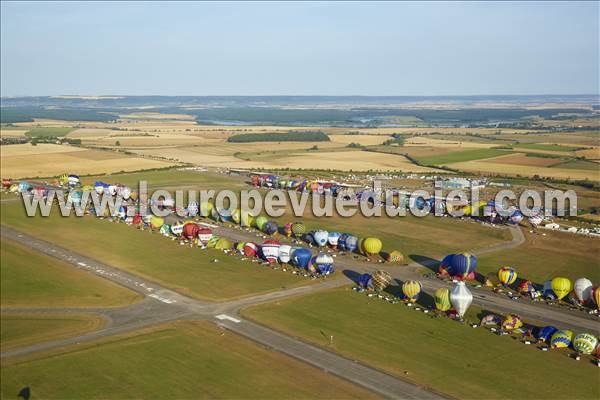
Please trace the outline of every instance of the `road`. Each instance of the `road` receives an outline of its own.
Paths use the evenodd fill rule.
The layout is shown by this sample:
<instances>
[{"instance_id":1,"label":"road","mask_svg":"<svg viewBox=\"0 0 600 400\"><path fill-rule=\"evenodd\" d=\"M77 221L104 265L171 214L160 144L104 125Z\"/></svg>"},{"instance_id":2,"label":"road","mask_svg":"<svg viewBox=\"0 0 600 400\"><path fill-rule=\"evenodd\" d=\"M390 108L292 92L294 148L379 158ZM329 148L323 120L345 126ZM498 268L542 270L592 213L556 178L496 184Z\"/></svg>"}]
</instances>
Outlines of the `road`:
<instances>
[{"instance_id":1,"label":"road","mask_svg":"<svg viewBox=\"0 0 600 400\"><path fill-rule=\"evenodd\" d=\"M319 283L223 302L213 302L194 299L167 288L151 280L132 274L48 242L2 225L0 233L3 238L9 238L40 252L61 260L77 268L91 273L142 294L146 297L144 301L127 307L116 309L91 309L90 312L97 313L107 318L109 322L103 329L75 337L47 342L2 352L1 358L21 356L68 345L78 344L164 322L187 319L201 319L213 321L224 328L274 350L303 361L325 371L371 390L387 398L401 398L405 399L422 398L431 399L444 397L427 389L373 368L242 318L238 313L241 308L254 304L305 294L348 284L348 279L327 279ZM474 303L487 309L503 313L516 312L524 316L575 329L598 331L597 321L576 313L570 313L566 310L545 308L533 303L518 302L481 290L474 290ZM441 286L451 285L437 279L425 279L416 272L420 264L412 264L407 267L389 267L342 255L337 262L356 272L371 271L375 269L387 269L397 280L420 279L425 290L432 291ZM256 240L256 233L225 227L217 227L214 231L235 240ZM474 249L473 253L496 251L518 246L524 240L519 229L513 229L513 240L490 248ZM56 313L57 309L3 308L2 312ZM66 312L86 312L86 309L62 309Z\"/></svg>"}]
</instances>

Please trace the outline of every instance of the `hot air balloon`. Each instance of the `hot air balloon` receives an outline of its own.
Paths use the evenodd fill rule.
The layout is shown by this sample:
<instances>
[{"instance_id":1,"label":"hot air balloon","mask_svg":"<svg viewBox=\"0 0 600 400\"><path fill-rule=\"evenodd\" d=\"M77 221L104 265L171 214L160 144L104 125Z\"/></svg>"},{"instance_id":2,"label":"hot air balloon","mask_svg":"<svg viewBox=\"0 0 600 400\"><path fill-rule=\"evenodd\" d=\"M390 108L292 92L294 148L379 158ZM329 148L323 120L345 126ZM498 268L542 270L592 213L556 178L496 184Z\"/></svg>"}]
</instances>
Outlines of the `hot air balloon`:
<instances>
[{"instance_id":1,"label":"hot air balloon","mask_svg":"<svg viewBox=\"0 0 600 400\"><path fill-rule=\"evenodd\" d=\"M392 278L388 272L381 270L376 270L372 275L372 281L374 289L378 291L382 291L386 288L388 287L392 280Z\"/></svg>"},{"instance_id":2,"label":"hot air balloon","mask_svg":"<svg viewBox=\"0 0 600 400\"><path fill-rule=\"evenodd\" d=\"M263 216L259 216L254 221L256 226L259 230L263 231L264 226L268 221L268 219L267 218Z\"/></svg>"},{"instance_id":3,"label":"hot air balloon","mask_svg":"<svg viewBox=\"0 0 600 400\"><path fill-rule=\"evenodd\" d=\"M435 305L437 309L444 312L449 310L452 306L450 299L450 290L447 288L438 288L434 294L434 299Z\"/></svg>"},{"instance_id":4,"label":"hot air balloon","mask_svg":"<svg viewBox=\"0 0 600 400\"><path fill-rule=\"evenodd\" d=\"M270 239L265 241L261 247L261 251L263 256L266 261L272 264L277 262L279 255L279 251L280 243L279 241Z\"/></svg>"},{"instance_id":5,"label":"hot air balloon","mask_svg":"<svg viewBox=\"0 0 600 400\"><path fill-rule=\"evenodd\" d=\"M183 226L182 233L182 237L185 239L192 240L198 237L199 231L200 230L199 226L193 223L188 223Z\"/></svg>"},{"instance_id":6,"label":"hot air balloon","mask_svg":"<svg viewBox=\"0 0 600 400\"><path fill-rule=\"evenodd\" d=\"M338 239L338 246L337 244L338 249L342 251L346 251L346 240L348 236L348 234L346 233L342 233Z\"/></svg>"},{"instance_id":7,"label":"hot air balloon","mask_svg":"<svg viewBox=\"0 0 600 400\"><path fill-rule=\"evenodd\" d=\"M460 254L455 254L445 257L442 262L442 266L446 267L447 271L452 278L460 280L465 280L473 277L476 269L477 264L477 260L475 256L468 253L464 253Z\"/></svg>"},{"instance_id":8,"label":"hot air balloon","mask_svg":"<svg viewBox=\"0 0 600 400\"><path fill-rule=\"evenodd\" d=\"M65 173L58 178L60 186L66 186L68 183L69 182L68 177Z\"/></svg>"},{"instance_id":9,"label":"hot air balloon","mask_svg":"<svg viewBox=\"0 0 600 400\"><path fill-rule=\"evenodd\" d=\"M350 252L354 252L357 250L358 246L358 239L357 237L352 235L348 235L345 240L345 245L346 251Z\"/></svg>"},{"instance_id":10,"label":"hot air balloon","mask_svg":"<svg viewBox=\"0 0 600 400\"><path fill-rule=\"evenodd\" d=\"M160 228L159 233L165 236L169 236L171 231L170 230L171 226L168 224L163 224Z\"/></svg>"},{"instance_id":11,"label":"hot air balloon","mask_svg":"<svg viewBox=\"0 0 600 400\"><path fill-rule=\"evenodd\" d=\"M212 215L212 211L214 208L214 207L213 203L209 202L201 202L200 205L200 212L201 216L205 217L209 217Z\"/></svg>"},{"instance_id":12,"label":"hot air balloon","mask_svg":"<svg viewBox=\"0 0 600 400\"><path fill-rule=\"evenodd\" d=\"M75 205L79 205L81 204L82 196L82 192L78 190L70 190L69 193L67 197L67 202Z\"/></svg>"},{"instance_id":13,"label":"hot air balloon","mask_svg":"<svg viewBox=\"0 0 600 400\"><path fill-rule=\"evenodd\" d=\"M496 325L500 326L502 324L502 320L501 317L495 314L490 314L485 316L481 319L480 324L481 326L492 325Z\"/></svg>"},{"instance_id":14,"label":"hot air balloon","mask_svg":"<svg viewBox=\"0 0 600 400\"><path fill-rule=\"evenodd\" d=\"M587 333L580 333L574 337L572 344L574 349L579 353L587 355L592 353L595 350L598 343L598 339L594 335Z\"/></svg>"},{"instance_id":15,"label":"hot air balloon","mask_svg":"<svg viewBox=\"0 0 600 400\"><path fill-rule=\"evenodd\" d=\"M462 318L470 306L472 302L473 297L471 293L468 289L463 281L459 281L456 285L450 292L450 299L451 303L458 314Z\"/></svg>"},{"instance_id":16,"label":"hot air balloon","mask_svg":"<svg viewBox=\"0 0 600 400\"><path fill-rule=\"evenodd\" d=\"M270 235L272 235L277 232L278 228L277 223L276 223L273 221L269 221L263 225L263 229L262 230L265 234Z\"/></svg>"},{"instance_id":17,"label":"hot air balloon","mask_svg":"<svg viewBox=\"0 0 600 400\"><path fill-rule=\"evenodd\" d=\"M241 211L238 209L237 209L232 212L231 217L234 223L236 224L240 224L241 220Z\"/></svg>"},{"instance_id":18,"label":"hot air balloon","mask_svg":"<svg viewBox=\"0 0 600 400\"><path fill-rule=\"evenodd\" d=\"M68 181L68 186L73 187L74 187L80 184L80 180L79 176L72 174L70 174L67 179Z\"/></svg>"},{"instance_id":19,"label":"hot air balloon","mask_svg":"<svg viewBox=\"0 0 600 400\"><path fill-rule=\"evenodd\" d=\"M342 235L338 232L334 232L336 231L332 232L329 232L328 237L328 243L333 249L337 248L339 240L339 237Z\"/></svg>"},{"instance_id":20,"label":"hot air balloon","mask_svg":"<svg viewBox=\"0 0 600 400\"><path fill-rule=\"evenodd\" d=\"M405 297L410 301L416 301L421 291L422 287L420 281L409 280L405 282L404 282L402 286L402 291Z\"/></svg>"},{"instance_id":21,"label":"hot air balloon","mask_svg":"<svg viewBox=\"0 0 600 400\"><path fill-rule=\"evenodd\" d=\"M589 302L592 297L592 292L593 288L592 283L589 279L585 278L578 278L574 283L574 287L573 289L578 300L580 304L584 304Z\"/></svg>"},{"instance_id":22,"label":"hot air balloon","mask_svg":"<svg viewBox=\"0 0 600 400\"><path fill-rule=\"evenodd\" d=\"M21 193L27 192L33 189L33 186L29 183L24 181L20 181L18 185L18 191Z\"/></svg>"},{"instance_id":23,"label":"hot air balloon","mask_svg":"<svg viewBox=\"0 0 600 400\"><path fill-rule=\"evenodd\" d=\"M152 215L150 218L149 223L150 227L153 229L158 229L164 224L164 220L163 218Z\"/></svg>"},{"instance_id":24,"label":"hot air balloon","mask_svg":"<svg viewBox=\"0 0 600 400\"><path fill-rule=\"evenodd\" d=\"M19 190L19 185L17 184L12 184L9 188L9 192L14 193L18 192Z\"/></svg>"},{"instance_id":25,"label":"hot air balloon","mask_svg":"<svg viewBox=\"0 0 600 400\"><path fill-rule=\"evenodd\" d=\"M365 274L360 275L358 279L357 280L357 284L361 287L365 289L373 289L373 283L372 276L367 273L363 273Z\"/></svg>"},{"instance_id":26,"label":"hot air balloon","mask_svg":"<svg viewBox=\"0 0 600 400\"><path fill-rule=\"evenodd\" d=\"M125 206L120 206L117 214L120 219L125 220L127 217L127 207Z\"/></svg>"},{"instance_id":27,"label":"hot air balloon","mask_svg":"<svg viewBox=\"0 0 600 400\"><path fill-rule=\"evenodd\" d=\"M498 271L498 278L501 283L506 287L512 284L516 281L517 277L517 272L511 267L501 267Z\"/></svg>"},{"instance_id":28,"label":"hot air balloon","mask_svg":"<svg viewBox=\"0 0 600 400\"><path fill-rule=\"evenodd\" d=\"M251 242L246 242L243 248L243 252L245 256L250 257L254 257L257 255L258 247L255 243Z\"/></svg>"},{"instance_id":29,"label":"hot air balloon","mask_svg":"<svg viewBox=\"0 0 600 400\"><path fill-rule=\"evenodd\" d=\"M198 203L194 202L190 202L186 208L187 214L190 217L195 217L198 215L199 209Z\"/></svg>"},{"instance_id":30,"label":"hot air balloon","mask_svg":"<svg viewBox=\"0 0 600 400\"><path fill-rule=\"evenodd\" d=\"M214 235L205 243L206 248L215 248L220 239L221 238L216 235Z\"/></svg>"},{"instance_id":31,"label":"hot air balloon","mask_svg":"<svg viewBox=\"0 0 600 400\"><path fill-rule=\"evenodd\" d=\"M558 300L560 300L566 296L573 288L572 282L568 278L560 277L556 277L552 279L551 284L552 291L554 292Z\"/></svg>"},{"instance_id":32,"label":"hot air balloon","mask_svg":"<svg viewBox=\"0 0 600 400\"><path fill-rule=\"evenodd\" d=\"M46 197L46 189L42 186L36 186L34 190L34 197L37 199L42 199Z\"/></svg>"},{"instance_id":33,"label":"hot air balloon","mask_svg":"<svg viewBox=\"0 0 600 400\"><path fill-rule=\"evenodd\" d=\"M2 181L2 187L4 190L8 190L12 184L11 180L6 178L3 178Z\"/></svg>"},{"instance_id":34,"label":"hot air balloon","mask_svg":"<svg viewBox=\"0 0 600 400\"><path fill-rule=\"evenodd\" d=\"M536 290L534 285L531 281L527 280L522 280L518 287L518 291L521 293L526 294L534 292Z\"/></svg>"},{"instance_id":35,"label":"hot air balloon","mask_svg":"<svg viewBox=\"0 0 600 400\"><path fill-rule=\"evenodd\" d=\"M517 210L514 211L509 218L508 222L511 224L515 225L519 225L520 223L524 218L524 216L521 211L517 209Z\"/></svg>"},{"instance_id":36,"label":"hot air balloon","mask_svg":"<svg viewBox=\"0 0 600 400\"><path fill-rule=\"evenodd\" d=\"M103 182L99 181L96 181L94 184L94 190L95 190L97 194L101 195L104 191L106 186L108 185Z\"/></svg>"},{"instance_id":37,"label":"hot air balloon","mask_svg":"<svg viewBox=\"0 0 600 400\"><path fill-rule=\"evenodd\" d=\"M328 237L329 235L327 231L323 230L318 230L312 233L312 235L314 240L314 244L320 247L325 246L327 243Z\"/></svg>"},{"instance_id":38,"label":"hot air balloon","mask_svg":"<svg viewBox=\"0 0 600 400\"><path fill-rule=\"evenodd\" d=\"M310 250L306 248L299 248L295 250L294 250L292 254L292 258L294 265L295 265L300 268L307 268L307 267L312 256L312 254Z\"/></svg>"},{"instance_id":39,"label":"hot air balloon","mask_svg":"<svg viewBox=\"0 0 600 400\"><path fill-rule=\"evenodd\" d=\"M592 291L592 297L595 303L598 310L600 310L600 287L598 286L596 286Z\"/></svg>"},{"instance_id":40,"label":"hot air balloon","mask_svg":"<svg viewBox=\"0 0 600 400\"><path fill-rule=\"evenodd\" d=\"M232 248L233 248L233 243L229 240L221 236L215 245L215 249L220 250L228 250Z\"/></svg>"},{"instance_id":41,"label":"hot air balloon","mask_svg":"<svg viewBox=\"0 0 600 400\"><path fill-rule=\"evenodd\" d=\"M544 282L542 293L544 297L551 300L555 300L557 298L556 295L552 289L552 281L548 280L549 281Z\"/></svg>"},{"instance_id":42,"label":"hot air balloon","mask_svg":"<svg viewBox=\"0 0 600 400\"><path fill-rule=\"evenodd\" d=\"M294 222L291 227L293 235L296 237L300 237L306 233L306 228L304 224L300 222Z\"/></svg>"},{"instance_id":43,"label":"hot air balloon","mask_svg":"<svg viewBox=\"0 0 600 400\"><path fill-rule=\"evenodd\" d=\"M248 211L242 210L240 213L240 225L243 227L251 227L254 221L254 218Z\"/></svg>"},{"instance_id":44,"label":"hot air balloon","mask_svg":"<svg viewBox=\"0 0 600 400\"><path fill-rule=\"evenodd\" d=\"M238 254L243 255L244 255L244 250L245 242L237 242L235 245L235 249Z\"/></svg>"},{"instance_id":45,"label":"hot air balloon","mask_svg":"<svg viewBox=\"0 0 600 400\"><path fill-rule=\"evenodd\" d=\"M559 330L552 335L550 342L552 348L566 348L570 346L573 338L573 332L569 330Z\"/></svg>"},{"instance_id":46,"label":"hot air balloon","mask_svg":"<svg viewBox=\"0 0 600 400\"><path fill-rule=\"evenodd\" d=\"M329 275L334 272L333 259L331 256L325 253L321 253L315 257L314 264L316 266L316 270L319 274L324 275Z\"/></svg>"},{"instance_id":47,"label":"hot air balloon","mask_svg":"<svg viewBox=\"0 0 600 400\"><path fill-rule=\"evenodd\" d=\"M176 222L170 226L171 232L173 235L177 236L181 236L181 235L183 231L184 224L180 221L178 221Z\"/></svg>"},{"instance_id":48,"label":"hot air balloon","mask_svg":"<svg viewBox=\"0 0 600 400\"><path fill-rule=\"evenodd\" d=\"M140 225L143 221L143 220L140 214L135 214L132 219L132 224L135 225Z\"/></svg>"},{"instance_id":49,"label":"hot air balloon","mask_svg":"<svg viewBox=\"0 0 600 400\"><path fill-rule=\"evenodd\" d=\"M279 261L282 263L289 263L291 258L291 254L292 248L291 246L286 244L282 244L279 248Z\"/></svg>"},{"instance_id":50,"label":"hot air balloon","mask_svg":"<svg viewBox=\"0 0 600 400\"><path fill-rule=\"evenodd\" d=\"M210 218L215 221L218 222L221 220L221 216L218 209L214 208L213 208L210 213Z\"/></svg>"},{"instance_id":51,"label":"hot air balloon","mask_svg":"<svg viewBox=\"0 0 600 400\"><path fill-rule=\"evenodd\" d=\"M286 223L283 227L283 232L286 237L291 237L292 233L292 224L290 223Z\"/></svg>"},{"instance_id":52,"label":"hot air balloon","mask_svg":"<svg viewBox=\"0 0 600 400\"><path fill-rule=\"evenodd\" d=\"M546 326L538 331L538 341L541 342L549 342L551 338L558 330L556 327L552 326Z\"/></svg>"},{"instance_id":53,"label":"hot air balloon","mask_svg":"<svg viewBox=\"0 0 600 400\"><path fill-rule=\"evenodd\" d=\"M512 314L507 314L502 323L502 328L505 330L514 330L520 328L523 324L521 319L518 315Z\"/></svg>"},{"instance_id":54,"label":"hot air balloon","mask_svg":"<svg viewBox=\"0 0 600 400\"><path fill-rule=\"evenodd\" d=\"M370 256L379 254L382 248L382 243L380 239L372 237L368 237L363 241L362 245L362 249L366 255Z\"/></svg>"},{"instance_id":55,"label":"hot air balloon","mask_svg":"<svg viewBox=\"0 0 600 400\"><path fill-rule=\"evenodd\" d=\"M197 236L199 242L205 245L210 241L213 236L213 233L211 229L207 227L198 227Z\"/></svg>"},{"instance_id":56,"label":"hot air balloon","mask_svg":"<svg viewBox=\"0 0 600 400\"><path fill-rule=\"evenodd\" d=\"M400 252L396 250L392 250L388 255L386 259L387 262L402 264L404 260L403 254Z\"/></svg>"}]
</instances>

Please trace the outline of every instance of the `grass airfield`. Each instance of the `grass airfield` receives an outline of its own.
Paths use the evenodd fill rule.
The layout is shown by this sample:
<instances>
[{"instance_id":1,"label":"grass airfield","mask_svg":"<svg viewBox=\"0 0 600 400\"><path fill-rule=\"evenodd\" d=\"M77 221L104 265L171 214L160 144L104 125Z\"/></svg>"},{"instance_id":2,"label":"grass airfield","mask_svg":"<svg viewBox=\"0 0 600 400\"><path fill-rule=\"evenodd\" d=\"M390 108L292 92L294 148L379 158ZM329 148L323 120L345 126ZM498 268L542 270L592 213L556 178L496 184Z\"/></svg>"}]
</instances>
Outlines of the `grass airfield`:
<instances>
[{"instance_id":1,"label":"grass airfield","mask_svg":"<svg viewBox=\"0 0 600 400\"><path fill-rule=\"evenodd\" d=\"M579 363L567 357L567 351L540 352L535 345L527 346L507 336L499 337L480 327L476 329L445 318L436 318L397 304L392 304L356 293L345 287L315 294L251 307L242 311L244 316L352 359L360 360L390 373L423 385L452 397L472 399L477 398L493 399L514 398L592 399L600 397L600 388L597 384L600 374L597 367L586 357ZM467 320L478 321L481 313L473 307L466 316ZM565 382L571 382L567 391L564 387Z\"/></svg>"},{"instance_id":2,"label":"grass airfield","mask_svg":"<svg viewBox=\"0 0 600 400\"><path fill-rule=\"evenodd\" d=\"M24 386L31 385L33 395L39 398L67 399L132 398L244 398L285 399L312 398L327 399L378 398L374 394L308 365L263 348L234 334L220 330L213 324L206 322L180 322L120 335L98 342L65 348L52 353L38 354L30 358L2 361L0 397L11 398Z\"/></svg>"}]
</instances>

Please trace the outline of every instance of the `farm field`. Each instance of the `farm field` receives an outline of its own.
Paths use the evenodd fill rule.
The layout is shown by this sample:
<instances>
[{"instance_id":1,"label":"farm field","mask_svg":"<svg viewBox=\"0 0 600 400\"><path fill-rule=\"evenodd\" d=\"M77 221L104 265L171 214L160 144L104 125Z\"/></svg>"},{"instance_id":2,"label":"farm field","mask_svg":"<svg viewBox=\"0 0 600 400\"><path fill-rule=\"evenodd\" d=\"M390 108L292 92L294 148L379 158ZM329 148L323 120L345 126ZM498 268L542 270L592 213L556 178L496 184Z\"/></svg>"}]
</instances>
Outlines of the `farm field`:
<instances>
[{"instance_id":1,"label":"farm field","mask_svg":"<svg viewBox=\"0 0 600 400\"><path fill-rule=\"evenodd\" d=\"M124 306L138 301L143 298L134 292L75 268L63 262L27 248L10 240L2 240L0 251L2 262L0 268L2 278L0 282L1 286L1 307L109 307Z\"/></svg>"},{"instance_id":2,"label":"farm field","mask_svg":"<svg viewBox=\"0 0 600 400\"><path fill-rule=\"evenodd\" d=\"M600 174L592 174L589 170L554 167L536 167L530 166L524 169L522 165L515 165L502 163L502 156L498 157L462 162L456 162L445 164L448 167L458 170L490 176L500 174L510 176L518 176L533 177L535 176L562 179L566 179L600 181Z\"/></svg>"},{"instance_id":3,"label":"farm field","mask_svg":"<svg viewBox=\"0 0 600 400\"><path fill-rule=\"evenodd\" d=\"M167 167L174 164L165 162L124 155L119 153L85 149L76 147L51 144L39 144L35 146L28 144L2 146L1 168L3 177L9 177L14 179L57 176L69 171L76 171L82 175L136 170Z\"/></svg>"},{"instance_id":4,"label":"farm field","mask_svg":"<svg viewBox=\"0 0 600 400\"><path fill-rule=\"evenodd\" d=\"M389 137L382 135L329 135L330 139L333 143L338 143L343 145L347 145L351 143L357 143L363 145L363 146L378 145L389 139Z\"/></svg>"},{"instance_id":5,"label":"farm field","mask_svg":"<svg viewBox=\"0 0 600 400\"><path fill-rule=\"evenodd\" d=\"M543 157L535 156L535 153L523 154L525 153L515 153L500 157L496 157L495 160L498 163L510 165L535 166L533 167L550 167L559 164L562 166L562 163L565 161L559 157Z\"/></svg>"},{"instance_id":6,"label":"farm field","mask_svg":"<svg viewBox=\"0 0 600 400\"><path fill-rule=\"evenodd\" d=\"M26 218L21 203L9 203L2 206L2 224L24 231L31 235L50 241L63 247L103 261L110 265L142 276L193 297L210 300L222 300L241 297L316 282L292 274L272 270L250 262L226 255L219 251L211 249L205 250L183 246L156 233L152 234L148 231L141 231L133 227L97 219L92 216L61 218L55 207L51 216L47 218ZM94 245L90 247L90 240L94 240ZM218 258L218 263L211 262Z\"/></svg>"},{"instance_id":7,"label":"farm field","mask_svg":"<svg viewBox=\"0 0 600 400\"><path fill-rule=\"evenodd\" d=\"M474 160L481 160L511 153L509 151L496 149L474 149L472 150L467 150L454 152L428 157L416 157L419 162L426 165L447 165L452 163L467 162Z\"/></svg>"},{"instance_id":8,"label":"farm field","mask_svg":"<svg viewBox=\"0 0 600 400\"><path fill-rule=\"evenodd\" d=\"M600 258L600 249L597 244L597 238L592 238L563 233L540 230L538 234L531 234L525 232L526 242L520 246L509 251L485 255L478 258L478 271L483 274L495 272L502 266L511 266L516 269L520 277L542 284L548 279L558 276L564 276L574 280L581 277L587 277L595 282L600 281L600 271L597 266ZM544 232L547 236L540 236Z\"/></svg>"},{"instance_id":9,"label":"farm field","mask_svg":"<svg viewBox=\"0 0 600 400\"><path fill-rule=\"evenodd\" d=\"M318 398L326 399L377 398L372 393L303 363L268 350L236 335L219 329L214 325L207 322L181 322L156 327L117 336L95 343L61 349L55 352L18 360L3 360L1 373L0 394L2 398L13 397L24 385L30 385L39 398L104 398L108 393L115 398L246 398L279 399ZM75 368L79 373L71 373Z\"/></svg>"},{"instance_id":10,"label":"farm field","mask_svg":"<svg viewBox=\"0 0 600 400\"><path fill-rule=\"evenodd\" d=\"M13 314L3 313L0 318L0 346L3 351L14 348L70 337L77 336L95 330L101 329L105 324L105 320L101 317L88 314L61 314L57 313L41 314Z\"/></svg>"},{"instance_id":11,"label":"farm field","mask_svg":"<svg viewBox=\"0 0 600 400\"><path fill-rule=\"evenodd\" d=\"M360 360L395 375L453 397L497 399L511 398L534 399L545 398L562 399L596 399L600 394L600 387L596 384L599 376L596 366L587 361L576 363L567 357L568 352L554 351L543 353L534 346L526 346L508 337L499 337L483 329L475 329L445 318L437 319L409 308L360 295L346 287L292 299L288 299L247 308L242 311L244 316L352 359ZM472 309L466 318L477 321L482 316ZM545 379L534 379L522 369L530 369ZM570 387L564 391L564 382L578 382Z\"/></svg>"},{"instance_id":12,"label":"farm field","mask_svg":"<svg viewBox=\"0 0 600 400\"><path fill-rule=\"evenodd\" d=\"M67 136L74 128L62 127L34 127L26 132L26 135L30 137L58 137Z\"/></svg>"}]
</instances>

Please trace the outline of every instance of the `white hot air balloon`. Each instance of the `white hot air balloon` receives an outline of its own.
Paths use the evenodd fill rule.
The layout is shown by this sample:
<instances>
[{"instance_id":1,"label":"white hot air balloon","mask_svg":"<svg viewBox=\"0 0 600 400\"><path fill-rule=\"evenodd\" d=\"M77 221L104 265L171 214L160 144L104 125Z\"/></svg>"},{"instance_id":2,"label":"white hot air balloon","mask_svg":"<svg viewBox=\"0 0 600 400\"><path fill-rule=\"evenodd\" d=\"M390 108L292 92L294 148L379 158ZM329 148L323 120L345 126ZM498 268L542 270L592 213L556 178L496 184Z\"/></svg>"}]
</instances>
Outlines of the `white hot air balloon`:
<instances>
[{"instance_id":1,"label":"white hot air balloon","mask_svg":"<svg viewBox=\"0 0 600 400\"><path fill-rule=\"evenodd\" d=\"M329 234L327 231L323 230L318 230L313 233L313 235L314 241L317 246L321 247L326 245L328 241Z\"/></svg>"},{"instance_id":2,"label":"white hot air balloon","mask_svg":"<svg viewBox=\"0 0 600 400\"><path fill-rule=\"evenodd\" d=\"M125 186L121 188L121 195L123 199L127 200L130 198L131 194L131 190L129 187Z\"/></svg>"},{"instance_id":3,"label":"white hot air balloon","mask_svg":"<svg viewBox=\"0 0 600 400\"><path fill-rule=\"evenodd\" d=\"M578 278L574 283L574 291L577 298L581 304L587 303L591 299L592 295L593 287L592 283L589 279L585 278Z\"/></svg>"},{"instance_id":4,"label":"white hot air balloon","mask_svg":"<svg viewBox=\"0 0 600 400\"><path fill-rule=\"evenodd\" d=\"M285 245L280 245L279 250L279 261L282 263L289 263L290 261L292 250L292 246L288 245L283 244Z\"/></svg>"},{"instance_id":5,"label":"white hot air balloon","mask_svg":"<svg viewBox=\"0 0 600 400\"><path fill-rule=\"evenodd\" d=\"M459 281L454 288L450 291L450 301L452 305L460 317L462 318L470 306L472 302L473 298L472 293L468 289L463 281Z\"/></svg>"}]
</instances>

